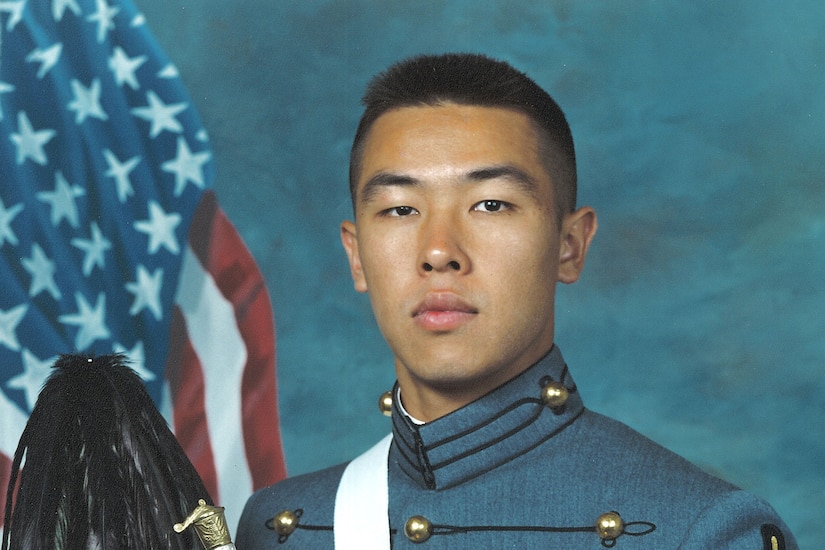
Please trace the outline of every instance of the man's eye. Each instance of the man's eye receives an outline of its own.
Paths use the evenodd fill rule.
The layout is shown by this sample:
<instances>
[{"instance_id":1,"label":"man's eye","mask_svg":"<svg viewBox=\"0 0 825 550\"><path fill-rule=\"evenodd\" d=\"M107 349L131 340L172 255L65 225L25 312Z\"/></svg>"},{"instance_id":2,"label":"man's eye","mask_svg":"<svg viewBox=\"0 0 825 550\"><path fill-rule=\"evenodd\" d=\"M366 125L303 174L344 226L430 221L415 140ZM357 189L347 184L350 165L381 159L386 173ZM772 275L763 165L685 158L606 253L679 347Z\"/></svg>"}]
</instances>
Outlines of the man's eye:
<instances>
[{"instance_id":1,"label":"man's eye","mask_svg":"<svg viewBox=\"0 0 825 550\"><path fill-rule=\"evenodd\" d=\"M400 217L407 216L414 214L416 211L413 207L407 206L397 206L384 211L384 214L388 216Z\"/></svg>"},{"instance_id":2,"label":"man's eye","mask_svg":"<svg viewBox=\"0 0 825 550\"><path fill-rule=\"evenodd\" d=\"M497 212L505 210L509 207L509 204L503 201L497 200L486 200L478 203L474 205L473 210L485 212Z\"/></svg>"}]
</instances>

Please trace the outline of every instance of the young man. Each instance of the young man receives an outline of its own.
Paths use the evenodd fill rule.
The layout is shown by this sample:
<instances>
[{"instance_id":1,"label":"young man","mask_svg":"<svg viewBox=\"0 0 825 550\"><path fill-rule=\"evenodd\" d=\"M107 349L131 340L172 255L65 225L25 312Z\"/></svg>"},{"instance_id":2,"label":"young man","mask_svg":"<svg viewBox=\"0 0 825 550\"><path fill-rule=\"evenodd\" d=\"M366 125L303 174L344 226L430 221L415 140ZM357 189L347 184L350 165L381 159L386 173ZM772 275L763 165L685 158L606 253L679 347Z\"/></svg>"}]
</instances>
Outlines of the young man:
<instances>
[{"instance_id":1,"label":"young man","mask_svg":"<svg viewBox=\"0 0 825 550\"><path fill-rule=\"evenodd\" d=\"M578 279L598 223L593 208L575 206L576 172L572 138L563 113L546 92L509 65L478 55L451 55L418 57L399 63L372 81L365 96L366 108L352 148L350 179L355 221L342 223L341 234L357 291L369 293L376 320L395 357L397 384L390 396L393 436L351 463L285 481L256 493L246 505L237 536L238 548L387 548L543 548L772 549L797 548L790 534L769 505L713 477L618 422L586 410L554 338L554 295L556 281L571 283Z\"/></svg>"}]
</instances>

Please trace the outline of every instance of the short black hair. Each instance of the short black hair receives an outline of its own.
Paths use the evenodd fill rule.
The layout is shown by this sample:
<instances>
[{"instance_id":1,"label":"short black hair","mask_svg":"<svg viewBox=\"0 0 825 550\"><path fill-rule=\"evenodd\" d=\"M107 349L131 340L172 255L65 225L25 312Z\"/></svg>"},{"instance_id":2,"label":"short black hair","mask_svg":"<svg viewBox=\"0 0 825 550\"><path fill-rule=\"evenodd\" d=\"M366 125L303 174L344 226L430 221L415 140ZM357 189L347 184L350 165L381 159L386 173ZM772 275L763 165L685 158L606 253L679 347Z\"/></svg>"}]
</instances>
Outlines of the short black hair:
<instances>
[{"instance_id":1,"label":"short black hair","mask_svg":"<svg viewBox=\"0 0 825 550\"><path fill-rule=\"evenodd\" d=\"M351 149L349 178L351 197L355 208L357 185L365 139L374 122L384 113L398 108L416 106L433 106L449 103L474 106L508 108L527 115L536 127L539 137L539 153L553 184L555 209L559 221L568 213L575 209L577 183L575 153L572 135L564 113L552 97L525 74L515 69L509 64L480 54L448 53L448 54L416 56L396 63L370 81L362 100L365 107Z\"/></svg>"}]
</instances>

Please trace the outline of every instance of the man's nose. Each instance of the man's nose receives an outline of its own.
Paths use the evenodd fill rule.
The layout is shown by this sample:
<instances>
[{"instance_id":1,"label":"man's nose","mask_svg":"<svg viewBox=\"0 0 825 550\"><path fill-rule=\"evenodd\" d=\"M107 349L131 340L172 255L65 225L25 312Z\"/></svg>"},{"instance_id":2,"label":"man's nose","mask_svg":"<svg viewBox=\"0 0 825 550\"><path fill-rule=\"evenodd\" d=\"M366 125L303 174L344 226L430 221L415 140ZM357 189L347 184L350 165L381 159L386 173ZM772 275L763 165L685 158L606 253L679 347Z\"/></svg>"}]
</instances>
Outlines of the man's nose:
<instances>
[{"instance_id":1,"label":"man's nose","mask_svg":"<svg viewBox=\"0 0 825 550\"><path fill-rule=\"evenodd\" d=\"M470 267L470 260L465 251L465 245L464 230L461 225L460 221L447 216L433 216L422 226L420 258L419 264L421 273L443 272L466 273Z\"/></svg>"}]
</instances>

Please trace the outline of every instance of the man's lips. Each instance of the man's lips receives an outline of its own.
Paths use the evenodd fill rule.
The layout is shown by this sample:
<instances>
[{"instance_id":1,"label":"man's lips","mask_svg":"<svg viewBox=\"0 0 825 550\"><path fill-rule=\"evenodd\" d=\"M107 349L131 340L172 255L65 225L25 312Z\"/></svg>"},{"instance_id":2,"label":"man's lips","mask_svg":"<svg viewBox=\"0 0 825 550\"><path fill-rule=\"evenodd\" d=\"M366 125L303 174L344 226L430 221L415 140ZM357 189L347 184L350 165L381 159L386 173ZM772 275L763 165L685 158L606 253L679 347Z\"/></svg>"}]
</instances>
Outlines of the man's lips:
<instances>
[{"instance_id":1,"label":"man's lips","mask_svg":"<svg viewBox=\"0 0 825 550\"><path fill-rule=\"evenodd\" d=\"M454 293L429 293L413 311L413 317L416 323L426 330L440 332L452 330L465 323L478 313L477 309Z\"/></svg>"}]
</instances>

